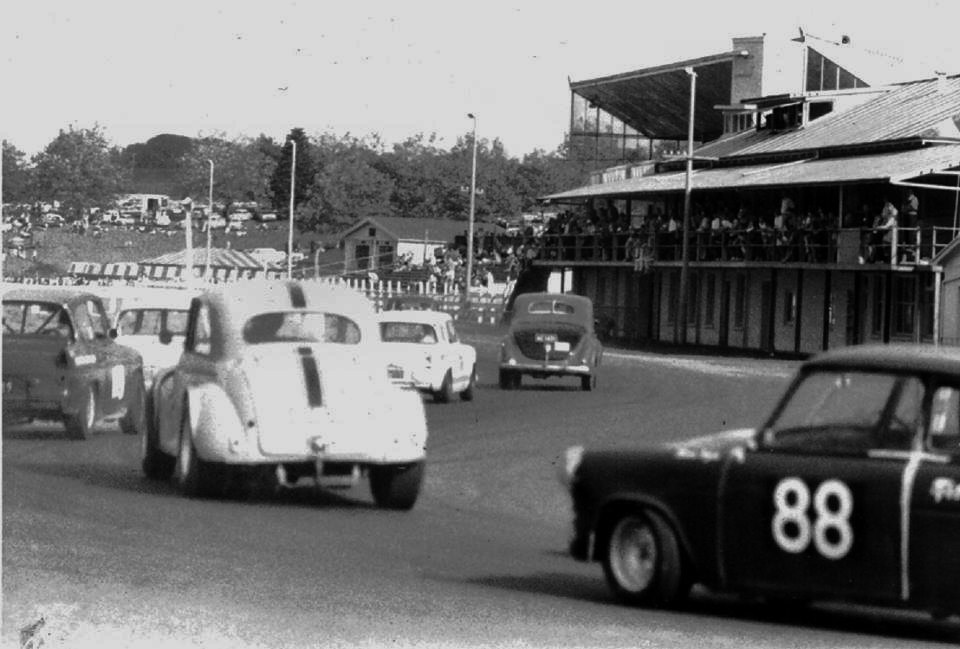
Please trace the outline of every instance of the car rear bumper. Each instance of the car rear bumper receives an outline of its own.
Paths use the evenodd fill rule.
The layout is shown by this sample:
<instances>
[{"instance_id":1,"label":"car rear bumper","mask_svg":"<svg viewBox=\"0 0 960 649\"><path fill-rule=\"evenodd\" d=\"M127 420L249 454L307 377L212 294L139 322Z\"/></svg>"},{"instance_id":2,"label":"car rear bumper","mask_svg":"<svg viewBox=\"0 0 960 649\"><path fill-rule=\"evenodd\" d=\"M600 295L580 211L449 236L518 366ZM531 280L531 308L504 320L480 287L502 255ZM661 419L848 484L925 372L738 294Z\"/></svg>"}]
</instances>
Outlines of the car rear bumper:
<instances>
[{"instance_id":1,"label":"car rear bumper","mask_svg":"<svg viewBox=\"0 0 960 649\"><path fill-rule=\"evenodd\" d=\"M589 376L592 372L593 368L584 364L577 365L552 362L539 362L531 361L527 362L515 361L500 364L500 369L518 372L525 374L554 375L566 375Z\"/></svg>"}]
</instances>

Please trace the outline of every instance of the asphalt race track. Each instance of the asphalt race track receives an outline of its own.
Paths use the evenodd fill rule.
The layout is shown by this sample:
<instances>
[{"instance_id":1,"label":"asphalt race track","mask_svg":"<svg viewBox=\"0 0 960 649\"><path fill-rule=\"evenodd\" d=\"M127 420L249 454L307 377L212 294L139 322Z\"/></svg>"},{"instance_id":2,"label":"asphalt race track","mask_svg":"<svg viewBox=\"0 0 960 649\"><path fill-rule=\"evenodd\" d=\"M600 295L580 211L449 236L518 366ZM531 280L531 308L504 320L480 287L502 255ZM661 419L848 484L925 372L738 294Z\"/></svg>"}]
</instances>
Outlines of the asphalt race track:
<instances>
[{"instance_id":1,"label":"asphalt race track","mask_svg":"<svg viewBox=\"0 0 960 649\"><path fill-rule=\"evenodd\" d=\"M53 423L9 428L3 432L3 645L18 646L20 629L42 617L44 646L377 647L429 646L588 647L911 647L958 641L958 621L936 622L920 613L821 605L798 609L699 593L680 611L629 609L611 600L599 566L577 563L565 555L569 525L568 502L555 478L555 460L569 444L627 445L668 440L757 423L784 386L795 362L638 355L610 350L596 393L581 392L574 380L524 381L523 390L497 390L494 339L479 337L481 387L473 403L427 404L430 434L425 492L411 513L384 512L373 508L365 483L347 492L321 492L308 488L240 500L186 500L167 484L148 483L139 472L139 440L108 426L86 443L67 440L61 428Z\"/></svg>"}]
</instances>

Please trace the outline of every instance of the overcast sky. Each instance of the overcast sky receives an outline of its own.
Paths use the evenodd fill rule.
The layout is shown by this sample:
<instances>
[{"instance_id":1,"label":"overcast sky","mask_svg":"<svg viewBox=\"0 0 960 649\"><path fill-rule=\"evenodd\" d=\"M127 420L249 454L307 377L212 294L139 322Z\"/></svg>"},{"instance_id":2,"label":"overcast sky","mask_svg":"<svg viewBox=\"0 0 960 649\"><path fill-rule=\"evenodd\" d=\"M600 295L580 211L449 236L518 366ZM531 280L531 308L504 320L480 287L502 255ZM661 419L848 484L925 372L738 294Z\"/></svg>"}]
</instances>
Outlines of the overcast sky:
<instances>
[{"instance_id":1,"label":"overcast sky","mask_svg":"<svg viewBox=\"0 0 960 649\"><path fill-rule=\"evenodd\" d=\"M519 156L536 148L552 150L561 142L568 123L569 100L568 79L584 79L727 51L733 37L760 34L789 38L798 28L833 41L848 33L858 45L960 73L959 1L912 0L889 7L875 2L732 0L725 2L631 1L463 2L275 0L271 2L91 0L4 2L0 11L0 47L3 55L0 127L4 138L31 155L42 149L63 127L102 125L112 142L125 146L163 132L195 136L221 130L230 135L265 133L279 140L295 125L314 133L380 134L390 143L420 132L436 132L446 147L472 128L467 112L478 115L480 138L500 137L511 155Z\"/></svg>"}]
</instances>

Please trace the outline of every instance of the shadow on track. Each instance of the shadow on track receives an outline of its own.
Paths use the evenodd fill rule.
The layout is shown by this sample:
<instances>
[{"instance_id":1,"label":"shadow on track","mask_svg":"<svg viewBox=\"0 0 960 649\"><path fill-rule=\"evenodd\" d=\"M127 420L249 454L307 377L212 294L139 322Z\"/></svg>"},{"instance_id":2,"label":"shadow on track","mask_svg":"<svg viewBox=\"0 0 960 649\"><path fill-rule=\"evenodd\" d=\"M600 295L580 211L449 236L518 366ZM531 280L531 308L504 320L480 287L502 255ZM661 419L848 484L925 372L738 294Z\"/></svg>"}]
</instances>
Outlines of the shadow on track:
<instances>
[{"instance_id":1,"label":"shadow on track","mask_svg":"<svg viewBox=\"0 0 960 649\"><path fill-rule=\"evenodd\" d=\"M41 475L79 481L87 485L130 492L177 498L182 498L172 482L163 480L157 481L146 479L137 467L83 463L53 463L35 464L21 463L16 465L17 469ZM305 485L292 488L275 488L257 484L232 484L217 495L192 500L215 502L219 501L258 504L274 504L288 506L346 508L360 510L375 509L375 504L353 497L353 493L365 487L364 480L351 490L351 496L328 489L321 489L312 485Z\"/></svg>"},{"instance_id":2,"label":"shadow on track","mask_svg":"<svg viewBox=\"0 0 960 649\"><path fill-rule=\"evenodd\" d=\"M724 618L763 623L909 640L954 643L960 642L960 626L955 619L937 622L920 612L831 604L789 607L781 604L774 605L760 600L710 594L697 588L683 606L673 609L637 609L638 611L651 610L701 618ZM626 609L630 608L618 603L606 587L603 578L560 573L537 573L524 576L490 576L465 580L469 584L512 591L565 598ZM703 625L709 628L710 620L703 619Z\"/></svg>"}]
</instances>

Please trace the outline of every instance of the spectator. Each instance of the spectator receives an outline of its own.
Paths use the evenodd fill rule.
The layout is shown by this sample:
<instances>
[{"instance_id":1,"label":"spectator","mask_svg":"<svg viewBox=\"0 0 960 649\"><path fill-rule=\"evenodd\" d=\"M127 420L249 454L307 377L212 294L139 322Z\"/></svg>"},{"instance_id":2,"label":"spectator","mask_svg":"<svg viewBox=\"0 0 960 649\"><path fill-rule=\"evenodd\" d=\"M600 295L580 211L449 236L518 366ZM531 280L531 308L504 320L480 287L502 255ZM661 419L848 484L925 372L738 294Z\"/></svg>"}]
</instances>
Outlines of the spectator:
<instances>
[{"instance_id":1,"label":"spectator","mask_svg":"<svg viewBox=\"0 0 960 649\"><path fill-rule=\"evenodd\" d=\"M905 243L913 248L908 253L909 257L914 261L919 261L920 239L919 200L918 199L912 189L909 189L901 207L900 227L908 229L904 234Z\"/></svg>"}]
</instances>

